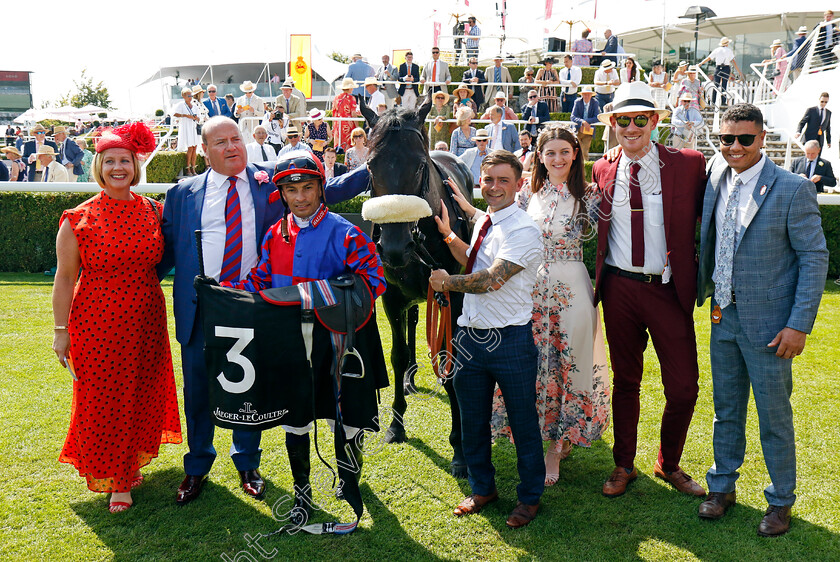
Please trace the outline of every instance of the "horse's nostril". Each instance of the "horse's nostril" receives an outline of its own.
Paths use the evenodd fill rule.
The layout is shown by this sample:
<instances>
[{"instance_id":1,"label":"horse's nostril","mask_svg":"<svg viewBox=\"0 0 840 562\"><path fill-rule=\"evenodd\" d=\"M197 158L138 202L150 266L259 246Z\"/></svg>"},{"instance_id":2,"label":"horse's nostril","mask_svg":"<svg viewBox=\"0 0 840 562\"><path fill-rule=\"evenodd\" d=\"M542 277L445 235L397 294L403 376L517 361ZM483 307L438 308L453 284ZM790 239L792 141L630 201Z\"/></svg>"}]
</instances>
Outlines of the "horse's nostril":
<instances>
[{"instance_id":1,"label":"horse's nostril","mask_svg":"<svg viewBox=\"0 0 840 562\"><path fill-rule=\"evenodd\" d=\"M416 245L414 241L412 240L411 240L406 244L405 249L406 254L411 254L414 250Z\"/></svg>"}]
</instances>

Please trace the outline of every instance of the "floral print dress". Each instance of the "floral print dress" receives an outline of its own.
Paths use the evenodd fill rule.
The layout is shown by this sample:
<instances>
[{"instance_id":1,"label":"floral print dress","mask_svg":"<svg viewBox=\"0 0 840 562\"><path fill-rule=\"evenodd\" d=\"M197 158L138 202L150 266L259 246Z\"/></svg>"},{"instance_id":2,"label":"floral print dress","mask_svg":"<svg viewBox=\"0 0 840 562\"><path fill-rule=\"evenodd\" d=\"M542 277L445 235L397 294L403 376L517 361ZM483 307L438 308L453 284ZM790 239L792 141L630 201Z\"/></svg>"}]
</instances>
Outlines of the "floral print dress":
<instances>
[{"instance_id":1,"label":"floral print dress","mask_svg":"<svg viewBox=\"0 0 840 562\"><path fill-rule=\"evenodd\" d=\"M534 341L539 353L537 383L537 408L543 440L567 440L576 445L587 446L601 437L609 424L610 404L609 379L604 341L598 308L593 305L594 293L592 283L583 261L582 244L587 238L595 236L600 195L592 189L585 199L588 214L581 220L575 221L575 200L564 184L555 186L546 181L539 193L533 193L527 181L518 194L518 203L535 221L541 230L544 247L544 260L539 270L533 294L534 306L532 314ZM512 439L501 392L496 388L491 426L494 439L503 436Z\"/></svg>"}]
</instances>

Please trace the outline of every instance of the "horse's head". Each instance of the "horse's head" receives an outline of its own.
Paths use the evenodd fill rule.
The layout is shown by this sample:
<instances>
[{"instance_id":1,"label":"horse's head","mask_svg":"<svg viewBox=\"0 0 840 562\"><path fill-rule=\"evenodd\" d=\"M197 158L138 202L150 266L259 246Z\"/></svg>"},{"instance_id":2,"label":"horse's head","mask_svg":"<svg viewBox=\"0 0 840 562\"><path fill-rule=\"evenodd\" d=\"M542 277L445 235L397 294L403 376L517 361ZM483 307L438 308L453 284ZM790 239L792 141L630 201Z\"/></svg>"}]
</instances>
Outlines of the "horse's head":
<instances>
[{"instance_id":1,"label":"horse's head","mask_svg":"<svg viewBox=\"0 0 840 562\"><path fill-rule=\"evenodd\" d=\"M432 105L425 104L417 111L401 108L392 109L377 118L370 109L362 112L372 129L369 141L370 151L368 161L372 184L372 197L391 195L413 196L426 201L429 188L429 167L431 163L428 148L428 137L424 128L425 119ZM393 267L407 266L414 252L415 244L412 234L417 218L407 222L392 222L380 223L381 234L377 243L377 249L384 263ZM409 217L417 216L415 212L421 202L402 197L396 213L404 213Z\"/></svg>"}]
</instances>

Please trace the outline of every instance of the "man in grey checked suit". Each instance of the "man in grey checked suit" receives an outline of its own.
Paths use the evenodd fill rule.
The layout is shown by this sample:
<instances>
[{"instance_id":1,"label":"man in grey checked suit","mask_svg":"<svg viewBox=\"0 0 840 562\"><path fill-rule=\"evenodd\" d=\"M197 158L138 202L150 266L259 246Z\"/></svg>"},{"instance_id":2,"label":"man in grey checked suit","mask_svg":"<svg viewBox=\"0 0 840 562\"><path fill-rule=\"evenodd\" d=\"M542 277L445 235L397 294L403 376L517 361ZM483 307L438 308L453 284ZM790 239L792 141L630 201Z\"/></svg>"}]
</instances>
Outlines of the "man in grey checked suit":
<instances>
[{"instance_id":1,"label":"man in grey checked suit","mask_svg":"<svg viewBox=\"0 0 840 562\"><path fill-rule=\"evenodd\" d=\"M714 463L707 473L708 499L699 506L699 517L718 520L735 502L735 486L745 454L745 427L750 390L752 385L759 422L762 448L771 483L764 491L769 506L757 530L760 536L778 536L789 530L791 507L795 500L796 470L795 443L790 395L792 390L792 359L803 352L807 335L813 327L827 275L828 257L815 190L808 180L781 169L761 153L765 134L761 110L749 104L738 104L725 112L720 129L721 152L728 166L720 162L713 167L706 186L701 226L701 248L698 281L698 307L712 295L710 352L715 412L713 443Z\"/></svg>"}]
</instances>

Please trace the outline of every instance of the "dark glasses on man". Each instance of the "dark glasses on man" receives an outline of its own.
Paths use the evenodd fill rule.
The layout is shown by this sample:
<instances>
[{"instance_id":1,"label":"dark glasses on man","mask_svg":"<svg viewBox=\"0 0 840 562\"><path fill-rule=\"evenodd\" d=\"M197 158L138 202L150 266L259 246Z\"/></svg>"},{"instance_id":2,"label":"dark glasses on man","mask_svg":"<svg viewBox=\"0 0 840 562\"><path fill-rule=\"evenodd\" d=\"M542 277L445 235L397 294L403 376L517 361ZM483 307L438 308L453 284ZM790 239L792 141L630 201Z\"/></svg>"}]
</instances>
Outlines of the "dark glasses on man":
<instances>
[{"instance_id":1,"label":"dark glasses on man","mask_svg":"<svg viewBox=\"0 0 840 562\"><path fill-rule=\"evenodd\" d=\"M744 147L751 146L754 142L757 135L753 134L743 134L739 135L725 134L721 134L719 137L720 142L722 145L729 146L733 145L736 139L737 139L740 145Z\"/></svg>"},{"instance_id":2,"label":"dark glasses on man","mask_svg":"<svg viewBox=\"0 0 840 562\"><path fill-rule=\"evenodd\" d=\"M650 117L643 115L630 116L628 115L619 115L615 117L617 125L622 128L626 128L630 125L631 121L639 128L643 128L649 123Z\"/></svg>"}]
</instances>

